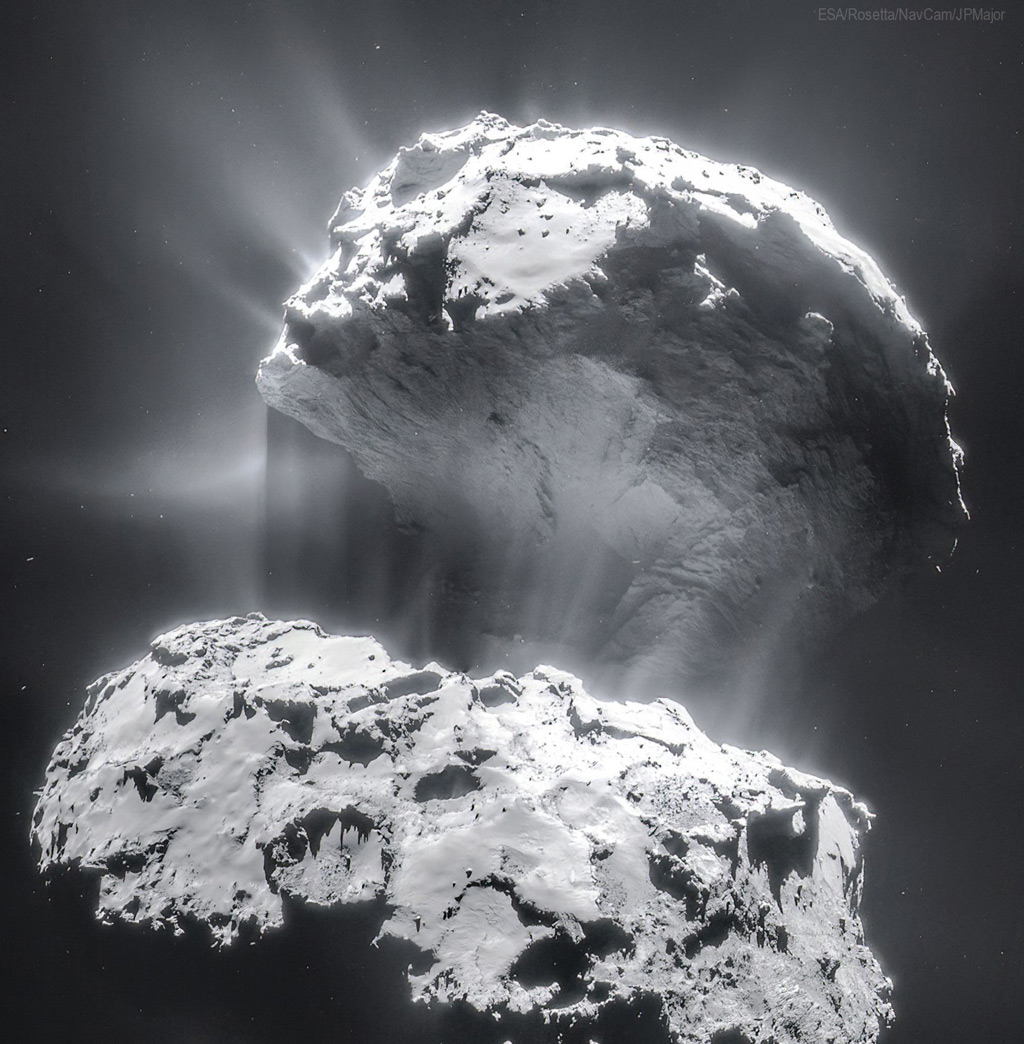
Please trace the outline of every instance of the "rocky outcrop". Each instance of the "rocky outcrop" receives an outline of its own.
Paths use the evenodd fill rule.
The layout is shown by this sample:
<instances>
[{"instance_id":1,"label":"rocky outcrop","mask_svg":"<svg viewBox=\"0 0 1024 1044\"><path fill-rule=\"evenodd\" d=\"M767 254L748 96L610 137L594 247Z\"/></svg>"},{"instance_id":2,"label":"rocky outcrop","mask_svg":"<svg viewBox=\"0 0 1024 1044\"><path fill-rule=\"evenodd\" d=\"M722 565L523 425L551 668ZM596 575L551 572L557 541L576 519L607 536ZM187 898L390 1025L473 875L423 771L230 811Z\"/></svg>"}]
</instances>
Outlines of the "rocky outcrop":
<instances>
[{"instance_id":1,"label":"rocky outcrop","mask_svg":"<svg viewBox=\"0 0 1024 1044\"><path fill-rule=\"evenodd\" d=\"M361 190L347 192L330 225L334 253L288 303L281 342L259 370L258 385L267 402L349 451L364 474L387 487L400 521L458 548L459 574L438 585L437 603L455 630L475 638L478 661L519 635L566 649L562 663L618 666L641 676L700 676L737 659L763 664L779 646L791 650L864 606L907 570L944 559L963 513L945 407L950 388L921 328L870 257L839 235L817 203L750 168L719 164L659 138L638 138L606 129L575 131L542 122L523 129L485 113L466 128L420 138Z\"/></svg>"},{"instance_id":2,"label":"rocky outcrop","mask_svg":"<svg viewBox=\"0 0 1024 1044\"><path fill-rule=\"evenodd\" d=\"M316 904L381 903L380 944L407 948L412 998L443 1006L457 1001L514 1041L526 1025L551 1037L572 1026L581 1041L615 1011L654 1041L824 1043L873 1041L889 1012L886 980L864 944L858 914L867 810L839 786L785 767L773 756L715 744L699 731L679 704L597 703L572 676L545 666L520 679L504 673L474 680L431 663L419 670L391 659L372 638L331 637L309 622L281 623L254 616L182 627L157 639L148 657L91 685L85 710L54 753L33 822L44 865L74 864L100 873L99 916L176 929L198 920L219 943L281 924L283 897Z\"/></svg>"}]
</instances>

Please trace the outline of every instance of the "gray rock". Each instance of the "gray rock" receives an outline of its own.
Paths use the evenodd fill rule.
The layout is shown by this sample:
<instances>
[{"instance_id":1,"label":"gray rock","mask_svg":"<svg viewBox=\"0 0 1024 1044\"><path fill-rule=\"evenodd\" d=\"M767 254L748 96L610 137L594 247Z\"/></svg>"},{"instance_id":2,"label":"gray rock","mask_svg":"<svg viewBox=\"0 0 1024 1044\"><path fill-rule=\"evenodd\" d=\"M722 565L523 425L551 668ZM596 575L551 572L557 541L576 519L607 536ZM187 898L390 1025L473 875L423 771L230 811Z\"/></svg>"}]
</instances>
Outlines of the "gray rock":
<instances>
[{"instance_id":1,"label":"gray rock","mask_svg":"<svg viewBox=\"0 0 1024 1044\"><path fill-rule=\"evenodd\" d=\"M959 453L945 421L949 385L918 323L870 257L838 234L819 205L750 168L715 163L669 142L602 129L575 132L542 121L524 130L485 113L466 128L421 138L362 189L347 193L330 225L334 254L288 303L281 342L260 368L257 385L268 403L345 448L365 475L387 487L400 522L456 549L460 575L441 595L452 629L469 637L476 661L496 663L515 636L550 645L550 656L596 677L607 667L642 685L644 678L690 679L738 669L761 672L779 650L806 647L916 567L931 567L948 556L964 512L956 482Z\"/></svg>"},{"instance_id":2,"label":"gray rock","mask_svg":"<svg viewBox=\"0 0 1024 1044\"><path fill-rule=\"evenodd\" d=\"M813 1044L873 1041L889 1016L889 984L864 944L858 913L862 879L861 843L870 815L844 788L784 766L774 756L714 744L676 703L598 703L570 675L544 666L519 679L505 673L474 680L431 663L420 669L392 660L372 638L331 637L309 622L281 623L254 616L184 626L157 639L148 657L91 685L82 716L55 750L33 821L43 865L74 864L101 874L98 916L176 930L197 919L220 945L232 942L243 925L262 932L282 923L282 897L323 905L381 902L380 942L415 953L408 976L412 998L441 1005L461 1001L515 1040L525 1017L541 1018L552 1032L598 1026L607 1011L646 1013L654 1039L710 1044L736 1040Z\"/></svg>"}]
</instances>

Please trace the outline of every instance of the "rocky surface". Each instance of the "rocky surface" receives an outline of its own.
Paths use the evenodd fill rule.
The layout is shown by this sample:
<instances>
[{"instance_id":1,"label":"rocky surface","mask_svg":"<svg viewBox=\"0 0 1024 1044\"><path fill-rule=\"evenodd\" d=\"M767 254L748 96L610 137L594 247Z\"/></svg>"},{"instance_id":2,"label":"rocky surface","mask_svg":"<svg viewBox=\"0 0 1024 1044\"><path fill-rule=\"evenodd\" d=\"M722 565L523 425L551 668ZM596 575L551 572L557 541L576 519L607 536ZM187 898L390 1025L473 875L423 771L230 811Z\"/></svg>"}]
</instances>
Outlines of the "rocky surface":
<instances>
[{"instance_id":1,"label":"rocky surface","mask_svg":"<svg viewBox=\"0 0 1024 1044\"><path fill-rule=\"evenodd\" d=\"M505 673L474 680L431 663L419 670L392 660L372 638L329 636L309 622L282 623L255 616L184 626L157 639L149 656L91 685L85 710L54 753L33 821L44 867L71 863L100 873L99 916L178 930L197 920L221 943L281 924L283 897L316 904L381 903L380 945L407 948L412 998L436 1005L463 1004L513 1041L531 1016L534 1034L576 1027L582 1041L609 1011L644 1020L651 1041L821 1043L873 1041L888 1015L888 983L864 944L858 914L862 870L861 843L870 814L841 787L788 768L772 756L714 744L676 703L598 703L568 674L544 666L519 679Z\"/></svg>"},{"instance_id":2,"label":"rocky surface","mask_svg":"<svg viewBox=\"0 0 1024 1044\"><path fill-rule=\"evenodd\" d=\"M466 128L420 138L361 190L347 192L330 225L334 253L288 303L281 342L260 367L258 386L268 403L349 450L363 473L388 488L400 521L457 548L458 567L437 583L438 611L477 642L471 662L491 662L515 635L550 643L562 664L693 679L742 660L761 670L777 648L792 649L866 605L909 569L943 561L963 513L945 407L951 389L918 323L870 257L840 235L814 201L750 168L716 163L660 138L638 138L606 129L575 131L542 122L523 129L484 113Z\"/></svg>"}]
</instances>

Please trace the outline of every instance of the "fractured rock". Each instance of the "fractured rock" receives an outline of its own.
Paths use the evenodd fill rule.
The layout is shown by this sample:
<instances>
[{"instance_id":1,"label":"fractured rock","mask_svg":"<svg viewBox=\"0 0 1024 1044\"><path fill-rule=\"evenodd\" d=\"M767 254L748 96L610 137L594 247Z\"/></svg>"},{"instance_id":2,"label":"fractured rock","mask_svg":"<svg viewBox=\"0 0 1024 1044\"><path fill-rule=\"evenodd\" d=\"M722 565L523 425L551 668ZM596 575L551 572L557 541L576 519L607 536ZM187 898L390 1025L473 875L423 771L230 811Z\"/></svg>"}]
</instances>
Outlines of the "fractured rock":
<instances>
[{"instance_id":1,"label":"fractured rock","mask_svg":"<svg viewBox=\"0 0 1024 1044\"><path fill-rule=\"evenodd\" d=\"M207 925L215 941L228 945L243 929L260 932L281 925L283 898L326 906L379 902L381 944L407 947L411 996L430 1005L466 1005L511 1040L530 1016L553 1037L569 1026L583 1033L613 1010L645 1014L661 1039L686 1042L757 1041L811 1044L873 1041L889 1016L888 983L864 943L858 916L867 810L840 786L783 766L773 755L717 745L706 737L677 703L598 703L572 675L544 666L519 679L505 672L474 680L431 663L420 669L393 660L371 637L331 637L309 622L276 623L255 615L181 627L157 639L144 659L94 682L82 715L54 752L33 821L44 867L71 863L101 875L98 916L181 931L191 921Z\"/></svg>"},{"instance_id":2,"label":"fractured rock","mask_svg":"<svg viewBox=\"0 0 1024 1044\"><path fill-rule=\"evenodd\" d=\"M494 662L516 634L566 650L559 662L679 679L716 673L740 655L758 665L831 629L914 567L942 562L963 513L945 409L950 387L921 327L870 257L839 234L815 201L751 168L717 163L656 137L639 138L608 129L570 130L541 121L524 129L483 113L461 130L423 136L360 190L347 192L330 224L333 255L286 304L284 333L258 374L258 386L267 402L348 451L363 474L387 487L400 523L456 546L459 575L438 579L438 611L474 645L470 662Z\"/></svg>"}]
</instances>

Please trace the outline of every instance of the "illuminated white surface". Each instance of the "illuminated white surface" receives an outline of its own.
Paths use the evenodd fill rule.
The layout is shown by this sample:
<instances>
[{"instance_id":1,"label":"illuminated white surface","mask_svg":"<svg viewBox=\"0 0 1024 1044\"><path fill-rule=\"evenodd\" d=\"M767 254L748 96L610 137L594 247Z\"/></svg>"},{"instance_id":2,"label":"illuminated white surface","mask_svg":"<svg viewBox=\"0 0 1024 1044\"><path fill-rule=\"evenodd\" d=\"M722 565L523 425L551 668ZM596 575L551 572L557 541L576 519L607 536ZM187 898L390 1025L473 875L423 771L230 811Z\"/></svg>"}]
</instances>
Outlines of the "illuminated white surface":
<instances>
[{"instance_id":1,"label":"illuminated white surface","mask_svg":"<svg viewBox=\"0 0 1024 1044\"><path fill-rule=\"evenodd\" d=\"M282 924L282 892L318 905L386 899L381 937L407 940L422 951L425 971L408 975L414 999L466 1000L481 1011L559 1009L559 1018L591 1019L605 1003L642 994L659 996L672 1030L688 1041L733 1027L786 1042L869 1041L887 1012L887 983L863 942L857 911L861 885L860 843L870 816L842 787L785 767L771 755L718 745L707 738L677 703L598 703L569 674L545 666L518 680L506 674L475 680L431 664L419 670L391 659L373 638L331 637L309 622L281 623L255 616L185 626L156 639L151 655L94 683L83 715L54 752L34 821L44 866L70 862L102 872L98 916L180 929L188 917L208 925L216 942L231 943L243 922L264 931ZM555 985L522 983L516 965L531 948L557 938L586 950L603 924L613 942L584 958L583 999L564 1007Z\"/></svg>"}]
</instances>

